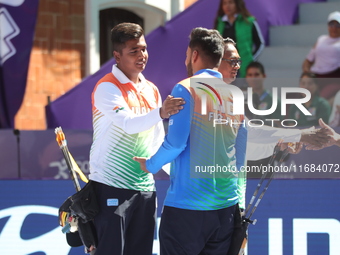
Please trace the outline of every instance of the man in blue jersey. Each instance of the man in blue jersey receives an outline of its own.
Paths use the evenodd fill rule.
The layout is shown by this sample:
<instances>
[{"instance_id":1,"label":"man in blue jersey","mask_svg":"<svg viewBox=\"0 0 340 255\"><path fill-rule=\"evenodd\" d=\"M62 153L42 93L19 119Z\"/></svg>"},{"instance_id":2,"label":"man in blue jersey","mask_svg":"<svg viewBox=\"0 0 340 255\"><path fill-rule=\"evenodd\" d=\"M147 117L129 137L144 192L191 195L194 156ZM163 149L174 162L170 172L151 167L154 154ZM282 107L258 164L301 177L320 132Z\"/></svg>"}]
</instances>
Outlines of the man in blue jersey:
<instances>
[{"instance_id":1,"label":"man in blue jersey","mask_svg":"<svg viewBox=\"0 0 340 255\"><path fill-rule=\"evenodd\" d=\"M135 157L133 158L141 164L141 169L147 172L155 173L165 164L173 161L170 173L170 186L165 199L160 228L160 249L162 255L185 254L204 254L225 255L229 248L234 226L234 216L237 209L238 198L237 191L237 182L238 170L243 166L245 159L247 132L246 128L240 124L244 120L244 115L232 115L229 108L234 104L230 86L222 82L222 75L217 70L224 52L224 42L218 31L201 28L194 28L191 33L185 61L189 77L176 85L172 92L172 96L181 97L187 102L179 113L170 117L168 132L163 143L157 152L150 159Z\"/></svg>"}]
</instances>

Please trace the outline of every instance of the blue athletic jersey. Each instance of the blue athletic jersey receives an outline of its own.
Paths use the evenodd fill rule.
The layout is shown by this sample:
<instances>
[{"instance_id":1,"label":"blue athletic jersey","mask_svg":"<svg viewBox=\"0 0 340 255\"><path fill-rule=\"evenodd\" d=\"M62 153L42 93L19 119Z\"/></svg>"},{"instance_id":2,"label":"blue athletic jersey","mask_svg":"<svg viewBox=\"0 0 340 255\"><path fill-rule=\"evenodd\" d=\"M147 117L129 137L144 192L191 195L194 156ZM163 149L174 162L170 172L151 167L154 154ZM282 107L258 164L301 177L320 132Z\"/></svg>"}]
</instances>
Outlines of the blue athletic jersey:
<instances>
[{"instance_id":1,"label":"blue athletic jersey","mask_svg":"<svg viewBox=\"0 0 340 255\"><path fill-rule=\"evenodd\" d=\"M186 103L181 111L170 118L168 132L162 145L153 157L146 161L146 167L150 172L155 173L166 163L171 162L170 183L164 205L185 209L198 210L213 210L225 208L234 205L238 202L238 170L244 165L247 135L246 125L243 124L244 116L231 114L233 103L233 96L230 90L230 85L225 84L220 73L209 69L204 69L196 73L193 77L183 80L175 86L172 92L172 96L185 98Z\"/></svg>"}]
</instances>

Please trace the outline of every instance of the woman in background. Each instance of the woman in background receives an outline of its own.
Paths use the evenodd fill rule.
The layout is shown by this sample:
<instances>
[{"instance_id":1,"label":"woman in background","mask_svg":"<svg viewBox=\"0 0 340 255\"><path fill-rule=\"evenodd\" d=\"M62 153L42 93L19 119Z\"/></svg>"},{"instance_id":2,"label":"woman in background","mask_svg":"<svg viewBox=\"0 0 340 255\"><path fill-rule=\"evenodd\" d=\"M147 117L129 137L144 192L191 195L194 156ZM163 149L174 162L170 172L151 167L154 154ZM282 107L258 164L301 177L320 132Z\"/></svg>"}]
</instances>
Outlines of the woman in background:
<instances>
[{"instance_id":1,"label":"woman in background","mask_svg":"<svg viewBox=\"0 0 340 255\"><path fill-rule=\"evenodd\" d=\"M329 14L328 19L328 34L319 36L314 47L310 51L306 57L304 61L302 66L303 72L314 72L319 80L318 84L320 87L320 96L321 96L329 100L331 105L334 98L334 96L340 88L340 11L336 11Z\"/></svg>"},{"instance_id":2,"label":"woman in background","mask_svg":"<svg viewBox=\"0 0 340 255\"><path fill-rule=\"evenodd\" d=\"M228 37L232 39L236 42L236 46L242 61L242 64L240 70L240 77L245 77L246 68L250 62L257 59L260 54L264 48L265 43L260 29L254 17L248 11L243 0L221 0L215 21L214 28L217 29L224 38Z\"/></svg>"}]
</instances>

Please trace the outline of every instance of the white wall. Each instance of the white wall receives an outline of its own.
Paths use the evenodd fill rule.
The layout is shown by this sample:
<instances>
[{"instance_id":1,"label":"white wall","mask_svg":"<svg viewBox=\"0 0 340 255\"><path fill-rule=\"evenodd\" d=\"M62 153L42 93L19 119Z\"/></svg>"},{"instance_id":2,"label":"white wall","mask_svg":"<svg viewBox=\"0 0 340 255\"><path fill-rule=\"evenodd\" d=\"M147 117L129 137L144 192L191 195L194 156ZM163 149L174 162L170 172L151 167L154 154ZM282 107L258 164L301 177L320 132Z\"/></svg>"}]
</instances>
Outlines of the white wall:
<instances>
[{"instance_id":1,"label":"white wall","mask_svg":"<svg viewBox=\"0 0 340 255\"><path fill-rule=\"evenodd\" d=\"M121 8L133 12L144 19L144 29L146 35L156 28L165 24L165 22L184 9L184 0L137 0L133 1L127 0L86 0L85 3L86 48L86 76L94 73L100 68L99 47L99 11L110 8Z\"/></svg>"}]
</instances>

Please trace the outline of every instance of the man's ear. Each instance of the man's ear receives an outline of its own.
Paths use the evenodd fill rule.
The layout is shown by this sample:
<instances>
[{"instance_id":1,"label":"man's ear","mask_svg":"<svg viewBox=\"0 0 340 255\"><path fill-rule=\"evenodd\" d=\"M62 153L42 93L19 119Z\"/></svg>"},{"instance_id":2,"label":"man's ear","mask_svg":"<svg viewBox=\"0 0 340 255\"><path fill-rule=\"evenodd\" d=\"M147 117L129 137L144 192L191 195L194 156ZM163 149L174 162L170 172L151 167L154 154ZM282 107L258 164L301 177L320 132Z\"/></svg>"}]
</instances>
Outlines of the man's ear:
<instances>
[{"instance_id":1,"label":"man's ear","mask_svg":"<svg viewBox=\"0 0 340 255\"><path fill-rule=\"evenodd\" d=\"M120 57L121 59L120 53L117 51L113 51L113 56L116 61L117 65L120 61Z\"/></svg>"},{"instance_id":2,"label":"man's ear","mask_svg":"<svg viewBox=\"0 0 340 255\"><path fill-rule=\"evenodd\" d=\"M197 61L199 54L200 53L196 50L195 49L192 53L191 59L192 63L195 63Z\"/></svg>"}]
</instances>

